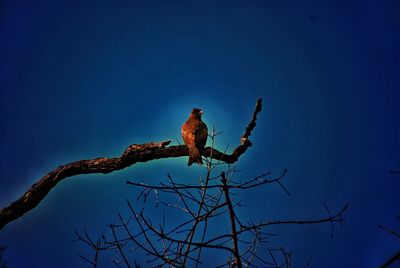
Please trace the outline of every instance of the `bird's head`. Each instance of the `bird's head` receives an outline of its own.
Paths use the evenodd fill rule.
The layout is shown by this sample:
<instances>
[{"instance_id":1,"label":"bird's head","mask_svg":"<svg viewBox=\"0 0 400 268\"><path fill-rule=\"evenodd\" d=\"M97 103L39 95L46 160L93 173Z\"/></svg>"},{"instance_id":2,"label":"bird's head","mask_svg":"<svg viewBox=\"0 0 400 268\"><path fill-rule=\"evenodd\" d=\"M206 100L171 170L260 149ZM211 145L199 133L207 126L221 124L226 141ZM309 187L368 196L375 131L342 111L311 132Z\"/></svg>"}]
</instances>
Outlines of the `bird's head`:
<instances>
[{"instance_id":1,"label":"bird's head","mask_svg":"<svg viewBox=\"0 0 400 268\"><path fill-rule=\"evenodd\" d=\"M201 109L197 108L193 108L192 113L191 111L191 116L194 116L196 118L201 119L201 117L203 113L203 111Z\"/></svg>"}]
</instances>

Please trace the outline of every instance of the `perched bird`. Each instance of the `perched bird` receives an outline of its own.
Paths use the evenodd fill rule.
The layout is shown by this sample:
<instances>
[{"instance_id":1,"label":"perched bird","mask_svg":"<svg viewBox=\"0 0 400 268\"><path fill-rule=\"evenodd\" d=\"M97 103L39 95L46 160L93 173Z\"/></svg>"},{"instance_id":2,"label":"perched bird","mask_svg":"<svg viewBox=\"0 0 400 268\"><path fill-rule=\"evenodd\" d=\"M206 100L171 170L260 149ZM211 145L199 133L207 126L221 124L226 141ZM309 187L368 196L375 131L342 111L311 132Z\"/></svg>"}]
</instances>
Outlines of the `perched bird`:
<instances>
[{"instance_id":1,"label":"perched bird","mask_svg":"<svg viewBox=\"0 0 400 268\"><path fill-rule=\"evenodd\" d=\"M208 130L207 126L201 119L202 113L202 109L194 108L191 113L188 120L183 124L181 129L182 137L186 146L188 147L189 151L189 157L188 166L192 165L192 163L197 163L202 164L201 150L203 150L207 140L208 134Z\"/></svg>"}]
</instances>

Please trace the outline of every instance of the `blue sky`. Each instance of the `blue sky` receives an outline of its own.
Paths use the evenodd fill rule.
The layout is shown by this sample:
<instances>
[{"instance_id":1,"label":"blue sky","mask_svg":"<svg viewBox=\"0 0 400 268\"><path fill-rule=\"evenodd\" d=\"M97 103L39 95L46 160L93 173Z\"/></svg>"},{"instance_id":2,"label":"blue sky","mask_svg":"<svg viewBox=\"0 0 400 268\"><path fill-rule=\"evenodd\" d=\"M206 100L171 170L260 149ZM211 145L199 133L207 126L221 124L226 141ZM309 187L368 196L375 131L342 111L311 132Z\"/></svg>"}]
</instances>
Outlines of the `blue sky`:
<instances>
[{"instance_id":1,"label":"blue sky","mask_svg":"<svg viewBox=\"0 0 400 268\"><path fill-rule=\"evenodd\" d=\"M224 131L217 142L220 149L237 144L258 97L262 97L264 106L252 139L254 145L238 162L245 176L255 176L269 170L278 175L285 167L290 171L284 183L293 195L287 196L277 187L271 186L242 194L248 206L239 212L242 217L261 217L265 219L311 218L325 215L323 201L333 210L350 203L343 228L336 229L334 239L330 239L330 225L282 228L274 242L292 251L295 263L300 267L313 255L311 267L375 267L399 249L398 241L378 228L379 223L400 231L400 225L393 215L399 213L400 177L388 174L400 163L400 5L398 1L224 1L212 2L176 1L34 1L6 1L0 3L0 106L1 116L0 207L6 206L46 173L59 165L80 159L118 156L129 144L180 138L180 127L193 107L202 107L206 124ZM84 245L73 242L75 229L88 228L94 236L106 230L106 224L117 220L117 212L127 212L126 199L134 199L138 190L126 185L125 180L164 181L168 172L180 178L196 179L204 171L198 167L186 167L186 158L153 161L111 174L78 176L62 181L38 207L0 231L0 244L9 245L5 255L10 267L71 267L84 265L77 252L86 252Z\"/></svg>"}]
</instances>

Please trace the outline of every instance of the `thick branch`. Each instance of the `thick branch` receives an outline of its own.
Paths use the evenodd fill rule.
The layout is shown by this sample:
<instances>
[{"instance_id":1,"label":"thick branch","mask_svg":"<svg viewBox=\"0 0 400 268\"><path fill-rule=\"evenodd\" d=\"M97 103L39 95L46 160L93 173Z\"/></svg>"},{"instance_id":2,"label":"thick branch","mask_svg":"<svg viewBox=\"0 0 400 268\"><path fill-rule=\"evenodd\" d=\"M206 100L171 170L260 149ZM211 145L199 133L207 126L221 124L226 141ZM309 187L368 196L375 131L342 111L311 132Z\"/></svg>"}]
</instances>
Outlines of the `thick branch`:
<instances>
[{"instance_id":1,"label":"thick branch","mask_svg":"<svg viewBox=\"0 0 400 268\"><path fill-rule=\"evenodd\" d=\"M77 175L86 174L101 173L106 174L115 171L123 169L139 162L145 162L158 159L177 157L188 156L188 148L184 145L172 146L168 146L171 141L163 141L161 142L153 142L139 145L135 144L131 145L124 151L120 157L112 158L99 158L88 160L81 160L60 166L46 175L28 189L23 196L6 207L0 210L0 229L10 222L20 217L37 206L57 183L66 178ZM207 147L203 150L202 155L208 157L212 154L213 159L221 160L227 163L234 163L251 145L249 137L256 124L257 115L261 110L261 99L258 99L251 119L243 135L240 140L240 145L238 145L230 155L218 151L218 150Z\"/></svg>"}]
</instances>

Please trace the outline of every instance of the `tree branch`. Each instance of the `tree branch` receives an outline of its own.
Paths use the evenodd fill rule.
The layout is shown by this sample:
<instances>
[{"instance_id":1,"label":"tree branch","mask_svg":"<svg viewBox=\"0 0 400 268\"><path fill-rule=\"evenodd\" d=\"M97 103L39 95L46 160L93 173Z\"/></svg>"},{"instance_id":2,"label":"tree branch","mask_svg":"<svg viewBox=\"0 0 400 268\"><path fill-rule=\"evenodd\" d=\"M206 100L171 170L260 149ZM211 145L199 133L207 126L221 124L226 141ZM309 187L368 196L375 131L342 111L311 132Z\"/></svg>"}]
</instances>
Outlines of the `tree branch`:
<instances>
[{"instance_id":1,"label":"tree branch","mask_svg":"<svg viewBox=\"0 0 400 268\"><path fill-rule=\"evenodd\" d=\"M50 191L53 188L63 179L77 175L100 173L106 174L126 168L139 162L145 162L158 159L177 157L188 156L188 148L184 145L172 146L168 146L172 141L163 141L161 142L154 142L143 144L134 144L127 147L120 157L112 158L105 158L103 157L94 159L77 161L64 165L58 167L49 173L34 184L25 192L23 196L6 207L0 210L0 230L9 223L15 220L34 208L43 200ZM249 139L251 133L256 125L257 115L261 110L262 106L261 98L258 99L251 119L245 131L240 140L240 145L238 145L230 155L219 151L210 147L206 147L202 152L202 156L213 158L230 164L236 162L241 155L252 145Z\"/></svg>"},{"instance_id":2,"label":"tree branch","mask_svg":"<svg viewBox=\"0 0 400 268\"><path fill-rule=\"evenodd\" d=\"M395 262L400 260L400 251L395 254L381 266L381 268L385 268L389 267Z\"/></svg>"},{"instance_id":3,"label":"tree branch","mask_svg":"<svg viewBox=\"0 0 400 268\"><path fill-rule=\"evenodd\" d=\"M224 193L226 202L228 207L230 219L232 236L233 249L234 253L235 261L235 267L241 268L243 267L239 252L238 241L238 237L236 227L235 213L233 207L229 194L229 191L226 177L224 172L222 172L221 175L221 180L224 187L222 189Z\"/></svg>"}]
</instances>

